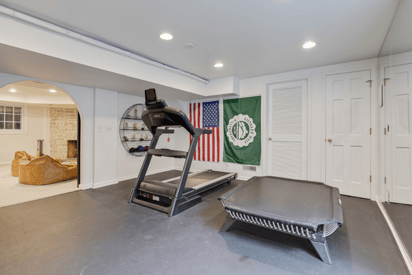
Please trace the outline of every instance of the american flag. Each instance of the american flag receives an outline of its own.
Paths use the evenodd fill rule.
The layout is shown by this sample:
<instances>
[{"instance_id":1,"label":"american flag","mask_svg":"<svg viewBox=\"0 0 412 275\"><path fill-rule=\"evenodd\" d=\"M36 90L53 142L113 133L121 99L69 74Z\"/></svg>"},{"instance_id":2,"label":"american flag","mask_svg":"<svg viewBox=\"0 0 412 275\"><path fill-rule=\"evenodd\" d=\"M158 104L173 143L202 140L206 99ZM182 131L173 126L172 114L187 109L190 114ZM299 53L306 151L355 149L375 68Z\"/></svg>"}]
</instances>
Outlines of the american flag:
<instances>
[{"instance_id":1,"label":"american flag","mask_svg":"<svg viewBox=\"0 0 412 275\"><path fill-rule=\"evenodd\" d=\"M190 120L195 128L203 128L212 130L212 134L205 134L200 137L198 142L197 149L194 156L194 160L202 161L215 162L220 162L220 146L219 123L219 101L212 101L210 102L200 102L190 103L189 111L190 115Z\"/></svg>"}]
</instances>

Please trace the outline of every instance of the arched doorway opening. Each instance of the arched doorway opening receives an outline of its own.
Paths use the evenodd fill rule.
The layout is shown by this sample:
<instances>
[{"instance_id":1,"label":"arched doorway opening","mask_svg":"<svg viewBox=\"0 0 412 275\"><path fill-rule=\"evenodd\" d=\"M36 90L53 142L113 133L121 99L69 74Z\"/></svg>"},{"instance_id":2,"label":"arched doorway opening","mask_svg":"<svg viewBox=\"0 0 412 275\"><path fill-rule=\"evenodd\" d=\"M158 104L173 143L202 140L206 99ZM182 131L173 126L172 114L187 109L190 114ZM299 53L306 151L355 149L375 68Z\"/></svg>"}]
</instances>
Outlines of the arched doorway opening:
<instances>
[{"instance_id":1,"label":"arched doorway opening","mask_svg":"<svg viewBox=\"0 0 412 275\"><path fill-rule=\"evenodd\" d=\"M67 92L55 85L43 81L31 80L24 80L9 84L0 88L0 144L8 144L0 149L0 192L0 207L7 206L75 191L79 190L80 183L81 111L74 99Z\"/></svg>"}]
</instances>

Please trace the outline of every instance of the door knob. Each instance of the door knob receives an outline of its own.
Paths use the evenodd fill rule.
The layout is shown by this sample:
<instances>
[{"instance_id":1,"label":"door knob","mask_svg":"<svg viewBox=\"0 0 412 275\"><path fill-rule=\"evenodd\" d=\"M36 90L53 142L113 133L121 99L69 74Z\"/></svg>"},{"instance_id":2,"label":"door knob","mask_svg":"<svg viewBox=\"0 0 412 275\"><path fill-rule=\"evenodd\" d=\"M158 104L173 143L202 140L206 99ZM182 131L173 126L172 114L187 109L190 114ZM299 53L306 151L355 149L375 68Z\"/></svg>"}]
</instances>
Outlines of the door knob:
<instances>
[{"instance_id":1,"label":"door knob","mask_svg":"<svg viewBox=\"0 0 412 275\"><path fill-rule=\"evenodd\" d=\"M328 138L327 140L328 142L332 142L332 138Z\"/></svg>"},{"instance_id":2,"label":"door knob","mask_svg":"<svg viewBox=\"0 0 412 275\"><path fill-rule=\"evenodd\" d=\"M272 140L272 138L270 137L267 139Z\"/></svg>"}]
</instances>

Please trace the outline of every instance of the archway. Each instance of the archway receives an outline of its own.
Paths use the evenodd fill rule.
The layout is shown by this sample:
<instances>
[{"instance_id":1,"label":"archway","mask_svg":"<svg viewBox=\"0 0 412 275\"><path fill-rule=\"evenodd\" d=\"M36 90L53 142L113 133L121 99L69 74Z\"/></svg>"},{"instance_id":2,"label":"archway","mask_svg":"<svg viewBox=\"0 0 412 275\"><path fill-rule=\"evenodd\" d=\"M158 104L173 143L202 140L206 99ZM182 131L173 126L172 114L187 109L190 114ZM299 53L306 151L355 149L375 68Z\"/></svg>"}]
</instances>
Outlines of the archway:
<instances>
[{"instance_id":1,"label":"archway","mask_svg":"<svg viewBox=\"0 0 412 275\"><path fill-rule=\"evenodd\" d=\"M3 189L3 195L9 199L0 199L3 203L0 207L70 192L78 190L81 180L81 133L82 111L77 103L71 95L61 88L51 83L35 80L23 80L7 84L0 88L0 142L9 145L0 150L0 163L4 165L11 164L11 174L15 178L7 177L3 178L3 182L7 182L8 190ZM30 188L30 194L17 194Z\"/></svg>"}]
</instances>

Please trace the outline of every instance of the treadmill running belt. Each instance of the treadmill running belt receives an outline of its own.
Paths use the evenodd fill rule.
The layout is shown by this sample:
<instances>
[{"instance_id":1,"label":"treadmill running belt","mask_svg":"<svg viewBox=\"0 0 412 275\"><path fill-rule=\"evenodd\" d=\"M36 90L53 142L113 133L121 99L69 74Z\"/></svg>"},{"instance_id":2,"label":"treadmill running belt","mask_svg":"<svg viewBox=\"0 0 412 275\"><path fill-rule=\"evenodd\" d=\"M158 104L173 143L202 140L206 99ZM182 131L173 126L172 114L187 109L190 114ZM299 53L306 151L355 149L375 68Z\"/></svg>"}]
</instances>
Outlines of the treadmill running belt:
<instances>
[{"instance_id":1,"label":"treadmill running belt","mask_svg":"<svg viewBox=\"0 0 412 275\"><path fill-rule=\"evenodd\" d=\"M207 171L191 176L189 175L185 186L191 188L197 187L196 186L215 179L221 177L226 176L229 174L227 172L211 171ZM178 185L180 181L180 178L173 181L170 181L169 183Z\"/></svg>"}]
</instances>

